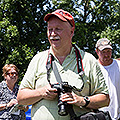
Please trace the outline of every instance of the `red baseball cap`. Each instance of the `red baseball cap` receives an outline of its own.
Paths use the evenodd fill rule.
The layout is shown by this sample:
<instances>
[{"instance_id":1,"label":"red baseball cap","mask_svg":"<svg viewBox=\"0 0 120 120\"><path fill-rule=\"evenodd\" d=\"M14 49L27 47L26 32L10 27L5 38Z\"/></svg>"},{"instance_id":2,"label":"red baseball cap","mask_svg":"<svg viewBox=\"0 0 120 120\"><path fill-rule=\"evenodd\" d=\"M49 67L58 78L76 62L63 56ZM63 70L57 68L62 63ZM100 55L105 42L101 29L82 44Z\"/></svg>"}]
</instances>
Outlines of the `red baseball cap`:
<instances>
[{"instance_id":1,"label":"red baseball cap","mask_svg":"<svg viewBox=\"0 0 120 120\"><path fill-rule=\"evenodd\" d=\"M73 16L68 12L61 9L57 9L57 10L51 13L47 14L44 18L45 21L48 22L50 18L50 17L55 16L56 16L63 21L68 21L72 27L75 27L75 24Z\"/></svg>"}]
</instances>

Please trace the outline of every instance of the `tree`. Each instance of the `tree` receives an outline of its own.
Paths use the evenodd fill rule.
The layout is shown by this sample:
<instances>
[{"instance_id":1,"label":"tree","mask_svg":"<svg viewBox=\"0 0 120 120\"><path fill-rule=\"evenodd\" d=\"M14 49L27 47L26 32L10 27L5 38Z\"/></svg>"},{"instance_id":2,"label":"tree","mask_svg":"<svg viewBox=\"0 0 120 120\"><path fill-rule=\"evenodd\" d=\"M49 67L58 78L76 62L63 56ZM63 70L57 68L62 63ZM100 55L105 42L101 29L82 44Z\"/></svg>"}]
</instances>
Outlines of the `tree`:
<instances>
[{"instance_id":1,"label":"tree","mask_svg":"<svg viewBox=\"0 0 120 120\"><path fill-rule=\"evenodd\" d=\"M76 24L75 35L73 39L73 43L74 42L82 49L86 51L90 52L97 57L95 51L95 44L98 39L102 37L106 37L112 41L114 50L113 51L113 57L119 57L118 52L119 54L119 41L120 37L119 33L120 29L119 23L120 15L120 4L119 0L107 0L109 1L101 0L92 0L94 1L88 0L80 0L82 1L76 0L52 0L55 8L62 8L71 12L75 19ZM65 7L68 6L70 7ZM109 28L109 33L108 31Z\"/></svg>"},{"instance_id":2,"label":"tree","mask_svg":"<svg viewBox=\"0 0 120 120\"><path fill-rule=\"evenodd\" d=\"M47 29L47 25L44 21L44 16L49 12L51 12L59 8L61 8L70 12L73 16L75 20L75 24L76 26L75 30L75 34L73 38L73 42L77 44L80 48L86 51L90 52L97 57L95 51L95 44L98 39L102 37L106 37L112 41L113 45L113 57L120 57L119 52L120 54L120 25L120 4L119 0L92 0L94 1L88 0L35 0L37 1L32 0L28 1L29 0L1 0L0 5L0 52L1 50L0 55L1 59L0 64L1 71L3 66L3 65L7 63L12 63L17 65L20 70L20 80L21 80L26 70L29 63L32 58L37 52L45 50L49 48L49 44L46 33Z\"/></svg>"},{"instance_id":3,"label":"tree","mask_svg":"<svg viewBox=\"0 0 120 120\"><path fill-rule=\"evenodd\" d=\"M0 54L1 58L0 65L1 71L2 69L2 67L7 63L12 63L16 65L20 70L20 80L23 76L24 72L25 72L30 61L33 56L34 55L39 51L46 49L49 44L46 35L46 26L44 22L44 16L47 12L48 11L44 10L44 7L47 3L47 6L51 7L50 3L46 0L29 1L25 0L2 0L0 4L0 32L0 48L1 52ZM3 72L0 72L0 76L2 73Z\"/></svg>"}]
</instances>

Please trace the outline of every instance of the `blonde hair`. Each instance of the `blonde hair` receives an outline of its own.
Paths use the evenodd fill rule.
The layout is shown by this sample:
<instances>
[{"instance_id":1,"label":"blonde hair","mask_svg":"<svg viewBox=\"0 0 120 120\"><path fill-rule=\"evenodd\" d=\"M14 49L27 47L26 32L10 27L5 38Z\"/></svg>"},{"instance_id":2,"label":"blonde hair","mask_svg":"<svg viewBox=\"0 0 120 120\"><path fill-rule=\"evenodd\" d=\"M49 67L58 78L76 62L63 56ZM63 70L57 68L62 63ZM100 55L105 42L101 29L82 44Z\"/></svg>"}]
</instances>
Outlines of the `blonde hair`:
<instances>
[{"instance_id":1,"label":"blonde hair","mask_svg":"<svg viewBox=\"0 0 120 120\"><path fill-rule=\"evenodd\" d=\"M3 73L2 76L5 76L10 69L11 71L11 68L14 68L18 74L19 70L14 64L6 64L2 69Z\"/></svg>"}]
</instances>

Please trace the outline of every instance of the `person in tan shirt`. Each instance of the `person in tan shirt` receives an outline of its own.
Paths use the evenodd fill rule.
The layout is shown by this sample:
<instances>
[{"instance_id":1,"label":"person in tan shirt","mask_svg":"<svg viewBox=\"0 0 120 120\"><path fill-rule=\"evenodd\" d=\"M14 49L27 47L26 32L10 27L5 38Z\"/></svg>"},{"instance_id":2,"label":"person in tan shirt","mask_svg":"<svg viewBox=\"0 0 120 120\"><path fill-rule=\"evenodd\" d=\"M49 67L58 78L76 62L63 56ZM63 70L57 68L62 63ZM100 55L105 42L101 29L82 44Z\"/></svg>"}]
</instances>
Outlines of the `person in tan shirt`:
<instances>
[{"instance_id":1,"label":"person in tan shirt","mask_svg":"<svg viewBox=\"0 0 120 120\"><path fill-rule=\"evenodd\" d=\"M18 99L18 103L26 105L32 104L32 112L31 116L32 120L67 120L71 119L69 114L65 116L60 116L58 113L58 105L57 92L56 94L57 89L56 88L52 88L50 84L48 83L54 84L58 83L58 82L55 77L52 69L50 69L50 75L48 78L50 78L50 82L47 78L47 75L46 63L49 63L49 61L55 62L56 65L59 73L63 82L68 82L69 85L74 86L81 91L79 91L79 92L75 90L70 93L65 93L61 95L60 99L62 102L66 102L69 104L73 105L73 108L76 114L79 116L82 114L92 110L92 109L96 109L105 106L109 105L109 99L108 90L106 85L102 74L99 67L98 66L95 57L88 53L83 51L77 47L78 46L72 44L72 38L74 34L75 24L73 17L70 13L61 9L59 9L55 11L46 15L44 19L48 24L47 29L48 40L49 40L51 46L50 49L39 53L36 55L34 57L30 63L27 70L25 75L21 83L17 98ZM79 70L78 64L84 73L84 77L83 80L79 74ZM75 51L78 51L81 56L81 62L76 62L78 61L77 56ZM51 56L53 57L48 57ZM90 87L91 84L91 89Z\"/></svg>"}]
</instances>

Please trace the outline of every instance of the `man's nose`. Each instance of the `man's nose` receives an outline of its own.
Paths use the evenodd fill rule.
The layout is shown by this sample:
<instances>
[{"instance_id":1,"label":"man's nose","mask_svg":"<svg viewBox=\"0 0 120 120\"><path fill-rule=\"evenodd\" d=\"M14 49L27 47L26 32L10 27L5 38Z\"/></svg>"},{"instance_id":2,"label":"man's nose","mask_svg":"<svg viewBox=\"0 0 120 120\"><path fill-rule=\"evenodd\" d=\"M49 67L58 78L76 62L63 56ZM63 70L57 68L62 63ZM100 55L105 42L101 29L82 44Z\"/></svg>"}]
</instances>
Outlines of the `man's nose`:
<instances>
[{"instance_id":1,"label":"man's nose","mask_svg":"<svg viewBox=\"0 0 120 120\"><path fill-rule=\"evenodd\" d=\"M108 54L107 53L104 54L107 58Z\"/></svg>"},{"instance_id":2,"label":"man's nose","mask_svg":"<svg viewBox=\"0 0 120 120\"><path fill-rule=\"evenodd\" d=\"M52 36L56 35L56 33L54 29L53 29L51 33Z\"/></svg>"}]
</instances>

